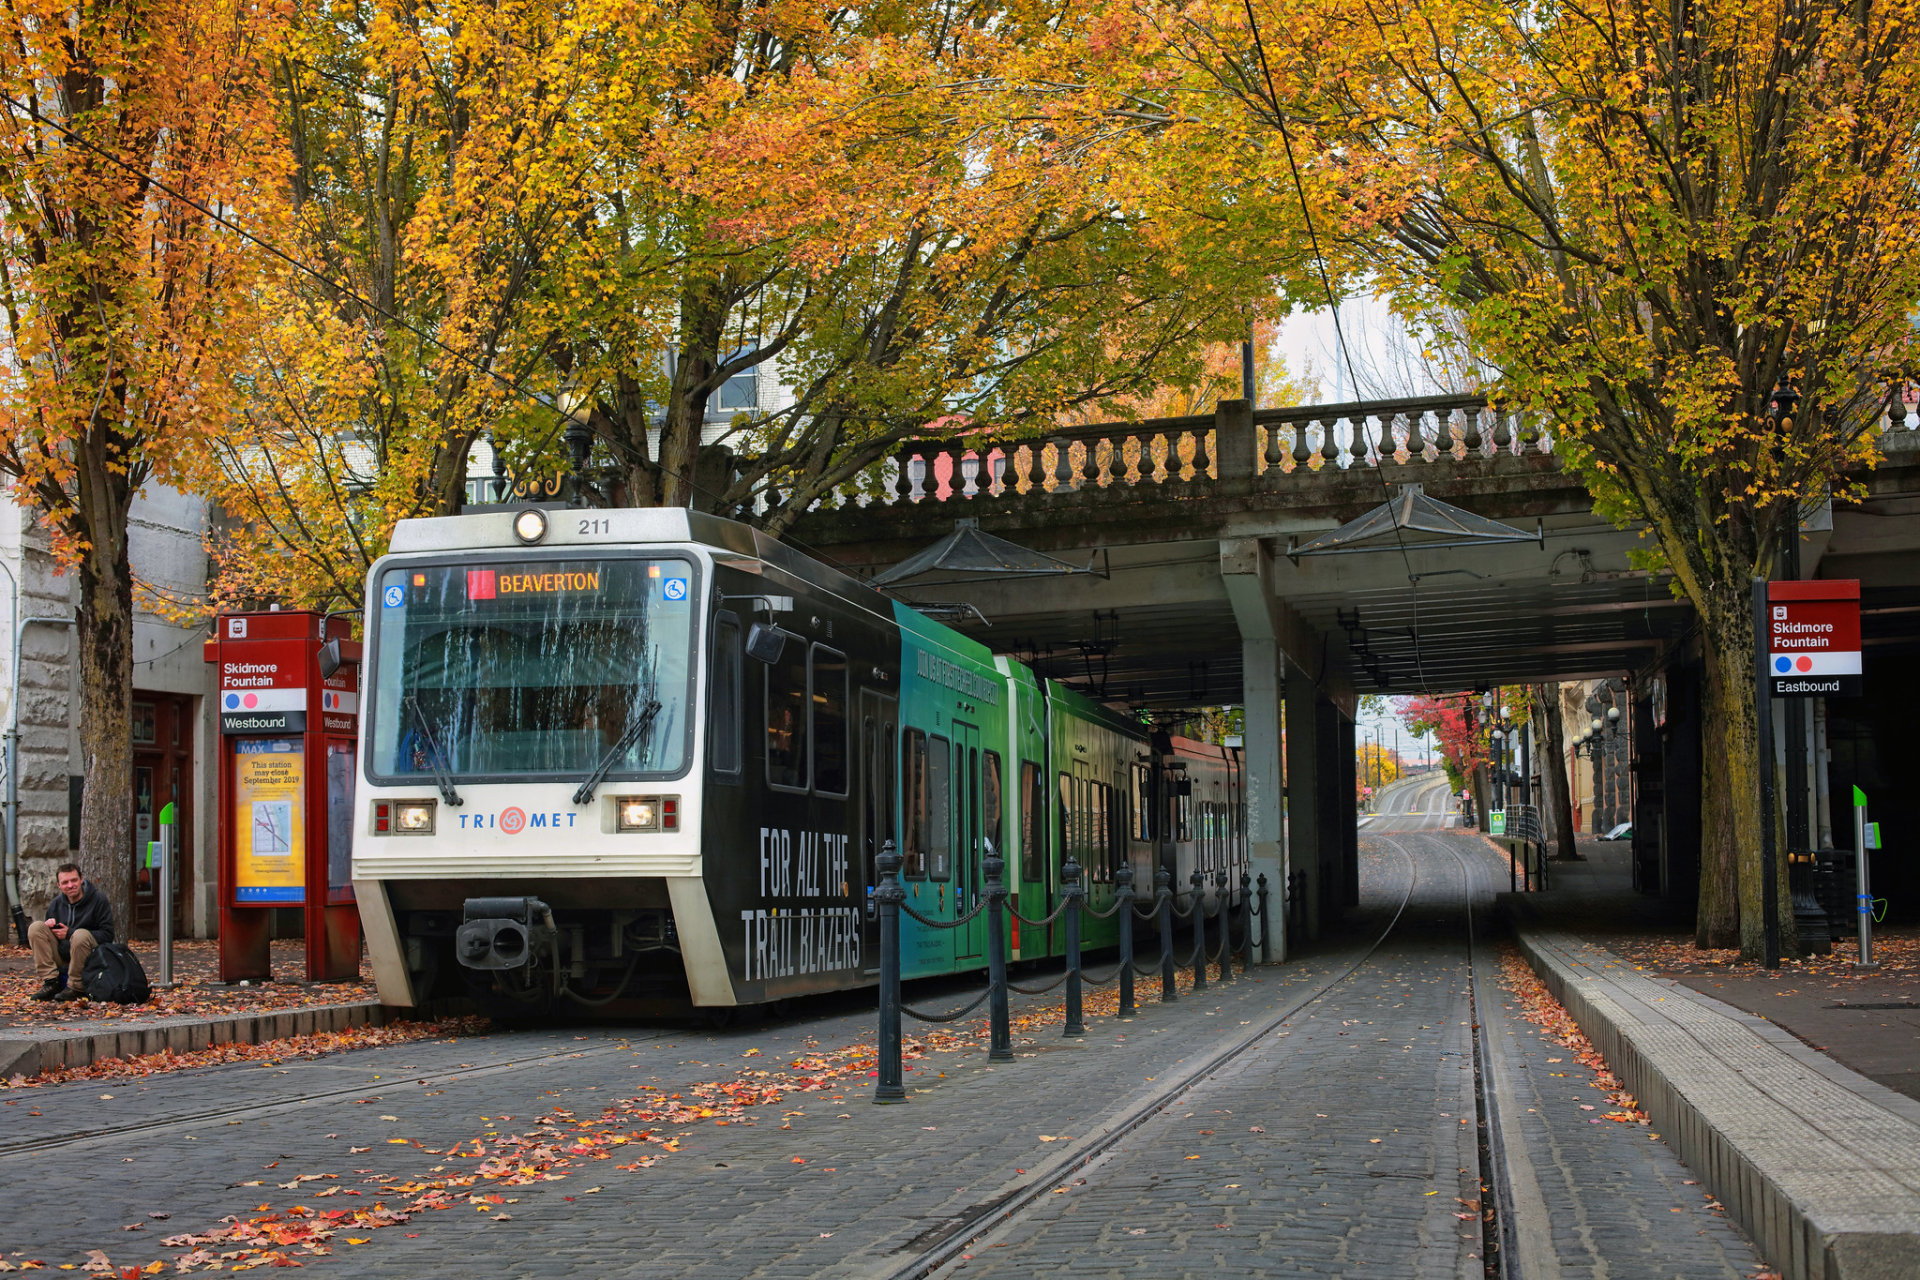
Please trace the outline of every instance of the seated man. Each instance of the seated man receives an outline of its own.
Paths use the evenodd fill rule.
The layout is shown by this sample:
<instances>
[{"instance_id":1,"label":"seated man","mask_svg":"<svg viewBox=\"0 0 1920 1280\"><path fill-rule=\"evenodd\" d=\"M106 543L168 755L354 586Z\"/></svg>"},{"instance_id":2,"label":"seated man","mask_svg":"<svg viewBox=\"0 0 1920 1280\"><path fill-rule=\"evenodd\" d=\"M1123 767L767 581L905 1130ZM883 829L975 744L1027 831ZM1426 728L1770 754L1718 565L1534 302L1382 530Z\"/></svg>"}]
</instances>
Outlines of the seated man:
<instances>
[{"instance_id":1,"label":"seated man","mask_svg":"<svg viewBox=\"0 0 1920 1280\"><path fill-rule=\"evenodd\" d=\"M57 894L50 902L47 920L32 922L27 933L42 986L30 996L35 1000L73 1001L85 998L83 977L86 961L97 945L113 941L113 911L107 897L85 881L78 867L72 863L59 866L56 875ZM66 976L62 978L62 964L66 964Z\"/></svg>"}]
</instances>

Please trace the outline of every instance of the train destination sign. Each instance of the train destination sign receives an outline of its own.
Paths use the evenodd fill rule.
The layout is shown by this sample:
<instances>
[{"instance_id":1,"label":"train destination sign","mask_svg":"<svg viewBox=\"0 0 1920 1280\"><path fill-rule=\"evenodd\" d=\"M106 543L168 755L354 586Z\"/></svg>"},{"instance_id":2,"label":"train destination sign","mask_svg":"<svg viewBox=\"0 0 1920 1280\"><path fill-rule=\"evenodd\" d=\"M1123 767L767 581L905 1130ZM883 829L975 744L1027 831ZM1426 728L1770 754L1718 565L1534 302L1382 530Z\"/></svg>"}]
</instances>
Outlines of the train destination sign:
<instances>
[{"instance_id":1,"label":"train destination sign","mask_svg":"<svg viewBox=\"0 0 1920 1280\"><path fill-rule=\"evenodd\" d=\"M1768 582L1766 649L1770 691L1775 697L1859 696L1862 690L1859 585L1857 579Z\"/></svg>"}]
</instances>

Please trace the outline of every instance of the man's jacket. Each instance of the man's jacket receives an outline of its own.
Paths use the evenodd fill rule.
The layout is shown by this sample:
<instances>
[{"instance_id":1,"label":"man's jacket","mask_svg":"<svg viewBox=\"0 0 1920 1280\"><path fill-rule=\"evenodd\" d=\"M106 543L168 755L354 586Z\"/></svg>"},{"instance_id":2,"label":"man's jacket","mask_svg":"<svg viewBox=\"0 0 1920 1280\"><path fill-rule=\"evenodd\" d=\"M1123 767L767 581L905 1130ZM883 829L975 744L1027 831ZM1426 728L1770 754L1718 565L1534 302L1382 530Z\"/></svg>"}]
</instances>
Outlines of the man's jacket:
<instances>
[{"instance_id":1,"label":"man's jacket","mask_svg":"<svg viewBox=\"0 0 1920 1280\"><path fill-rule=\"evenodd\" d=\"M97 942L103 944L114 940L114 921L112 907L106 896L95 889L90 881L83 881L82 895L77 902L69 901L63 893L56 893L49 906L47 917L72 929L87 929Z\"/></svg>"}]
</instances>

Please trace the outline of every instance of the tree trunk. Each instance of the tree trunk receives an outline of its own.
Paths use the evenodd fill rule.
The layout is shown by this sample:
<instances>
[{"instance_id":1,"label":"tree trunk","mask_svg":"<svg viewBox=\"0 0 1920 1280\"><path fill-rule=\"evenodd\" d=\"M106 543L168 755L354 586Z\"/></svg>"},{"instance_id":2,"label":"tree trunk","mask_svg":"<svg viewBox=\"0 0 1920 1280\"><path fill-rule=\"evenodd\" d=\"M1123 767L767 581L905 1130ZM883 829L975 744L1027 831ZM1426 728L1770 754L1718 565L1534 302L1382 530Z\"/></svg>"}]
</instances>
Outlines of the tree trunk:
<instances>
[{"instance_id":1,"label":"tree trunk","mask_svg":"<svg viewBox=\"0 0 1920 1280\"><path fill-rule=\"evenodd\" d=\"M1543 730L1539 737L1548 764L1541 770L1543 794L1546 800L1548 825L1556 847L1555 858L1562 860L1580 860L1572 812L1571 790L1567 771L1564 738L1559 710L1558 685L1530 686L1534 717Z\"/></svg>"},{"instance_id":2,"label":"tree trunk","mask_svg":"<svg viewBox=\"0 0 1920 1280\"><path fill-rule=\"evenodd\" d=\"M122 937L131 928L132 755L130 709L132 678L132 598L127 537L127 501L119 494L124 485L109 484L110 495L100 495L119 512L101 511L91 522L92 547L77 563L80 597L77 613L81 698L80 737L84 775L79 862L86 877L110 899Z\"/></svg>"},{"instance_id":3,"label":"tree trunk","mask_svg":"<svg viewBox=\"0 0 1920 1280\"><path fill-rule=\"evenodd\" d=\"M1701 604L1707 672L1702 711L1704 724L1712 726L1715 750L1703 756L1703 810L1700 910L1696 929L1697 945L1713 947L1739 946L1743 959L1758 960L1763 956L1766 914L1763 893L1762 815L1760 805L1761 759L1755 699L1756 667L1749 581L1715 584ZM1779 923L1782 955L1797 955L1784 846L1776 839L1773 851L1775 890L1771 909Z\"/></svg>"}]
</instances>

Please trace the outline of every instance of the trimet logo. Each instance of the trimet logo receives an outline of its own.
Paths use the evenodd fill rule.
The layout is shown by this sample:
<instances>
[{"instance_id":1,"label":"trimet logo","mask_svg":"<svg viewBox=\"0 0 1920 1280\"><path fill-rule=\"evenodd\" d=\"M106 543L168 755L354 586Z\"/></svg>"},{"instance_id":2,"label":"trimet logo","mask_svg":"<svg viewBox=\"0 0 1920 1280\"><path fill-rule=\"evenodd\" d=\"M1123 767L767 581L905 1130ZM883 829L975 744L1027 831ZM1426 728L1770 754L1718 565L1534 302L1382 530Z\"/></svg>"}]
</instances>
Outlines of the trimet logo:
<instances>
[{"instance_id":1,"label":"trimet logo","mask_svg":"<svg viewBox=\"0 0 1920 1280\"><path fill-rule=\"evenodd\" d=\"M481 813L463 813L458 815L458 827L463 830L495 830L506 835L517 835L529 829L542 830L575 829L580 815L572 812L536 811L530 814L519 806L510 806L500 810L497 814Z\"/></svg>"}]
</instances>

